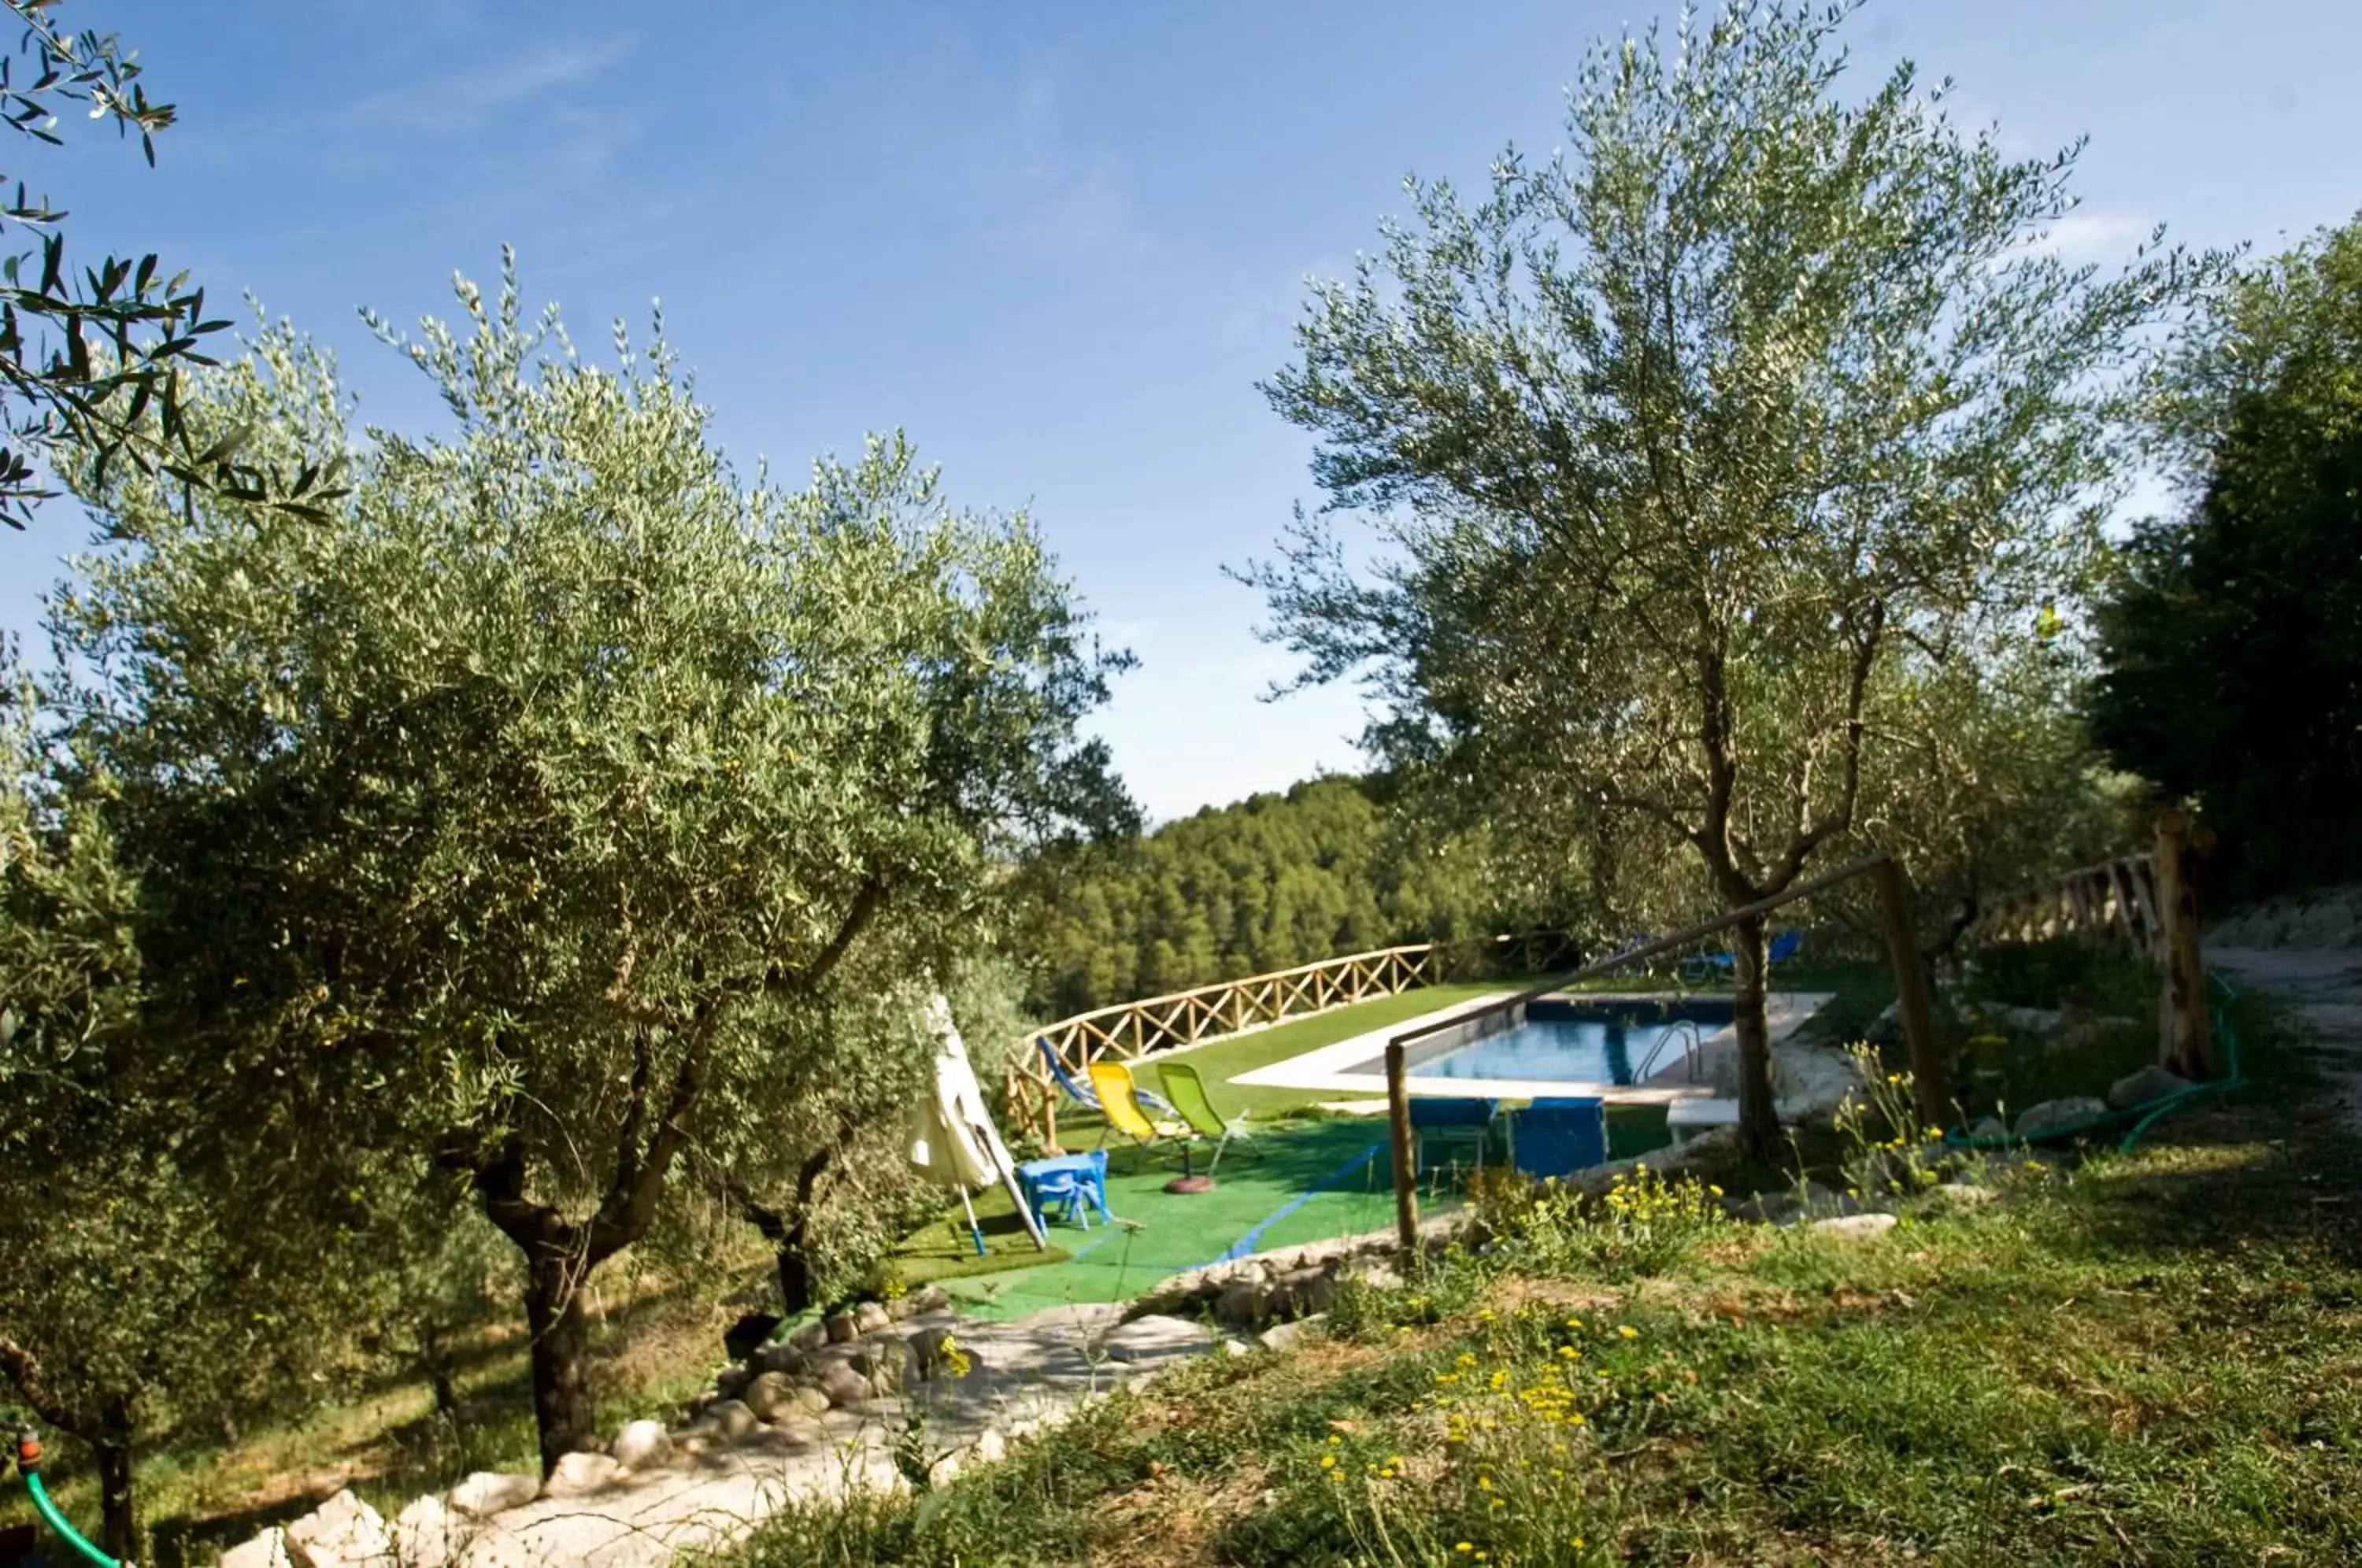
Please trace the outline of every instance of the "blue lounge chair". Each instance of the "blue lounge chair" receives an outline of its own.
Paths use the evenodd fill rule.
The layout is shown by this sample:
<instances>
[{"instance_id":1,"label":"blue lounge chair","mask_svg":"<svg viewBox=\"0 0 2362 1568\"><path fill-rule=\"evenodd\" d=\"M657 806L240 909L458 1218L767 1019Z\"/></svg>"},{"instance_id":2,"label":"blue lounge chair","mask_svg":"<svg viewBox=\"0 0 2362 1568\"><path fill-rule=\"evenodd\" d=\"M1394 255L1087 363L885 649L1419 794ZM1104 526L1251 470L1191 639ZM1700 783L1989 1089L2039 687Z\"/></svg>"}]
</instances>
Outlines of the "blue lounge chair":
<instances>
[{"instance_id":1,"label":"blue lounge chair","mask_svg":"<svg viewBox=\"0 0 2362 1568\"><path fill-rule=\"evenodd\" d=\"M1697 980L1718 975L1736 976L1736 955L1725 951L1694 955L1683 959L1682 969L1683 979ZM1767 970L1794 957L1805 938L1802 929L1792 929L1774 935L1767 949Z\"/></svg>"},{"instance_id":2,"label":"blue lounge chair","mask_svg":"<svg viewBox=\"0 0 2362 1568\"><path fill-rule=\"evenodd\" d=\"M1514 1165L1519 1172L1538 1177L1565 1176L1606 1162L1607 1147L1604 1100L1595 1097L1535 1099L1527 1109L1513 1113L1516 1138Z\"/></svg>"},{"instance_id":3,"label":"blue lounge chair","mask_svg":"<svg viewBox=\"0 0 2362 1568\"><path fill-rule=\"evenodd\" d=\"M1037 1037L1036 1043L1057 1085L1074 1102L1091 1111L1104 1116L1106 1112L1094 1090L1073 1077L1055 1049L1045 1037ZM1164 1099L1143 1089L1135 1089L1135 1097L1142 1104L1170 1117L1177 1115L1173 1106Z\"/></svg>"},{"instance_id":4,"label":"blue lounge chair","mask_svg":"<svg viewBox=\"0 0 2362 1568\"><path fill-rule=\"evenodd\" d=\"M1500 1110L1499 1100L1454 1098L1412 1098L1409 1106L1412 1132L1412 1161L1414 1176L1427 1168L1429 1151L1451 1144L1473 1145L1475 1165L1482 1166Z\"/></svg>"}]
</instances>

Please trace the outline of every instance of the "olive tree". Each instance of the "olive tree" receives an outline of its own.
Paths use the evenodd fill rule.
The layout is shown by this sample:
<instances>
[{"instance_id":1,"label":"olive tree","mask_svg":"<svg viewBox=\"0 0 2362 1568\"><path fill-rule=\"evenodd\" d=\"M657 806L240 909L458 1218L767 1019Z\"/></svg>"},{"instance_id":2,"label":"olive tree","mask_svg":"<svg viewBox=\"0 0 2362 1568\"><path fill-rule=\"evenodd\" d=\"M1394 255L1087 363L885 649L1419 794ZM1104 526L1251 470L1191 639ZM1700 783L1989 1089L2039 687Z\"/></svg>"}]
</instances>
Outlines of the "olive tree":
<instances>
[{"instance_id":1,"label":"olive tree","mask_svg":"<svg viewBox=\"0 0 2362 1568\"><path fill-rule=\"evenodd\" d=\"M188 940L165 957L211 1005L216 1065L247 1092L249 1135L287 1148L291 1180L335 1147L432 1154L520 1252L544 1463L595 1438L585 1370L585 1280L650 1231L688 1152L718 1126L763 1117L784 1063L822 1079L853 1042L792 1022L871 941L951 942L979 916L1000 845L1119 800L1101 747L1075 734L1118 661L1101 653L1029 523L955 510L900 436L871 441L855 462L822 461L802 491L735 477L668 350L637 354L619 326L611 367L580 359L554 312L525 321L512 268L491 301L462 279L463 330L430 320L414 340L380 326L436 383L457 423L431 439L375 429L328 524L232 502L182 507L135 474L92 498L105 533L81 587L59 597L53 632L88 674L74 694L74 732L121 777L122 838ZM354 446L334 364L281 328L206 390L209 418L255 430L266 458L326 464Z\"/></svg>"},{"instance_id":2,"label":"olive tree","mask_svg":"<svg viewBox=\"0 0 2362 1568\"><path fill-rule=\"evenodd\" d=\"M834 991L799 1012L781 1011L769 1026L800 1033L825 1033L840 1043L832 1053L780 1054L772 1064L779 1074L760 1091L761 1113L716 1125L699 1151L699 1164L724 1200L723 1209L756 1230L772 1248L783 1313L794 1315L820 1302L822 1290L844 1286L899 1239L904 1220L944 1196L928 1188L908 1159L910 1113L932 1090L936 1041L925 1023L925 1004L938 991L944 995L979 1080L989 1084L1003 1077L1008 1055L1027 1032L1016 1001L1022 983L1013 964L980 944L957 953L923 954L880 943Z\"/></svg>"},{"instance_id":3,"label":"olive tree","mask_svg":"<svg viewBox=\"0 0 2362 1568\"><path fill-rule=\"evenodd\" d=\"M30 690L23 688L0 730L0 1405L14 1403L90 1451L108 1548L121 1558L138 1545L134 1463L139 1449L176 1430L224 1430L247 1412L291 1413L344 1359L355 1259L389 1238L341 1161L324 1161L292 1214L288 1188L251 1161L236 1111L159 1044L179 1036L140 952L149 907L104 821L104 778L71 786L40 734Z\"/></svg>"},{"instance_id":4,"label":"olive tree","mask_svg":"<svg viewBox=\"0 0 2362 1568\"><path fill-rule=\"evenodd\" d=\"M38 243L0 258L0 523L21 531L35 504L50 496L34 464L61 455L103 469L117 458L181 484L313 516L335 495L332 469L274 473L240 458L246 433L232 427L197 436L181 412L184 369L213 365L203 346L229 321L206 316L204 288L192 286L187 272L167 273L155 255L108 258L79 268L68 262L62 224L68 214L44 197L28 199L20 176L14 200L0 204L0 230ZM175 123L174 107L149 98L140 62L113 34L66 31L56 23L64 0L0 0L19 35L13 55L0 55L0 124L29 142L60 145L59 113L82 111L138 139L148 164L155 164L154 137Z\"/></svg>"},{"instance_id":5,"label":"olive tree","mask_svg":"<svg viewBox=\"0 0 2362 1568\"><path fill-rule=\"evenodd\" d=\"M1265 389L1277 412L1319 437L1313 472L1330 502L1253 575L1270 593L1275 635L1308 657L1307 681L1366 669L1387 714L1374 734L1383 748L1441 759L1472 791L1551 794L1692 856L1712 898L1732 910L1790 888L1862 818L1874 751L1928 724L1925 672L1991 657L2081 588L2122 465L2124 372L2170 290L2170 258L2149 254L2115 277L2068 263L2040 241L2068 208L2076 151L2014 161L1989 133L1964 133L1906 62L1860 99L1845 96L1838 30L1853 7L1738 3L1711 20L1597 46L1571 94L1565 152L1538 166L1505 152L1482 199L1411 180L1416 223L1393 225L1351 281L1318 284L1297 331L1298 358ZM1763 922L1738 926L1743 1122L1762 1149L1773 1125L1763 1012ZM1366 515L1377 538L1347 550L1335 514Z\"/></svg>"}]
</instances>

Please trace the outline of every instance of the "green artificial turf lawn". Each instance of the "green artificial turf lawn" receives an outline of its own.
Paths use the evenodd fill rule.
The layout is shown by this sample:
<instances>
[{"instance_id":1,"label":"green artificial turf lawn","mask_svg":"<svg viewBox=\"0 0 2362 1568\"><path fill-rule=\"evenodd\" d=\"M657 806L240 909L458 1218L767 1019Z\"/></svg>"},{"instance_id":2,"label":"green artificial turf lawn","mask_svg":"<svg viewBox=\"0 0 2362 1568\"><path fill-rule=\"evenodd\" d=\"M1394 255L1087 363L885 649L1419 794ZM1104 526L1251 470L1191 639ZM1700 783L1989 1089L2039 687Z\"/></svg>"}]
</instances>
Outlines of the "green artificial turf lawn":
<instances>
[{"instance_id":1,"label":"green artificial turf lawn","mask_svg":"<svg viewBox=\"0 0 2362 1568\"><path fill-rule=\"evenodd\" d=\"M940 1278L962 1309L986 1317L1016 1317L1065 1304L1122 1300L1144 1292L1164 1277L1237 1255L1382 1230L1394 1218L1392 1179L1383 1118L1308 1121L1263 1131L1248 1147L1234 1142L1220 1162L1211 1192L1175 1195L1163 1189L1182 1169L1177 1156L1130 1147L1111 1149L1107 1197L1115 1224L1091 1214L1089 1230L1062 1222L1049 1228L1056 1254L1036 1253L1004 1189L979 1197L975 1205L991 1253L1010 1272ZM892 1262L908 1281L918 1282L927 1256L948 1251L949 1227L957 1224L973 1260L963 1217L955 1209L950 1221L938 1221L906 1242ZM1445 1178L1429 1175L1426 1202L1443 1205ZM1202 1174L1209 1152L1198 1151L1194 1167Z\"/></svg>"}]
</instances>

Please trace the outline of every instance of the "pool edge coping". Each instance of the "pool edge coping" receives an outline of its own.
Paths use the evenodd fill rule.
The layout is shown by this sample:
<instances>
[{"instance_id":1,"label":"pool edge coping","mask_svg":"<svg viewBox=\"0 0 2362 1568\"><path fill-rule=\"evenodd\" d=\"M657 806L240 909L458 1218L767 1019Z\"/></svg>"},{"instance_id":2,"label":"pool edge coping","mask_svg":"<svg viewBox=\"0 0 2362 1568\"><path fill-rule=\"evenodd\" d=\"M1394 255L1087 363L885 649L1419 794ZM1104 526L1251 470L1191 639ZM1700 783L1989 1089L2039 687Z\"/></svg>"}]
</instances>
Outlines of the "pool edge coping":
<instances>
[{"instance_id":1,"label":"pool edge coping","mask_svg":"<svg viewBox=\"0 0 2362 1568\"><path fill-rule=\"evenodd\" d=\"M1243 1087L1384 1094L1384 1075L1340 1070L1343 1065L1363 1066L1380 1056L1392 1037L1485 1010L1518 993L1504 991L1475 999L1256 1068L1230 1080ZM1424 1098L1504 1099L1578 1096L1628 1105L1668 1105L1682 1099L1713 1098L1712 1083L1665 1082L1683 1068L1675 1064L1641 1085L1621 1086L1580 1080L1492 1079L1407 1076L1406 1091ZM1834 992L1772 992L1765 998L1770 1044L1779 1044L1837 996ZM1553 992L1545 995L1579 1001L1662 1001L1663 992ZM1726 1047L1735 1037L1735 1025L1727 1025L1701 1040L1702 1053Z\"/></svg>"}]
</instances>

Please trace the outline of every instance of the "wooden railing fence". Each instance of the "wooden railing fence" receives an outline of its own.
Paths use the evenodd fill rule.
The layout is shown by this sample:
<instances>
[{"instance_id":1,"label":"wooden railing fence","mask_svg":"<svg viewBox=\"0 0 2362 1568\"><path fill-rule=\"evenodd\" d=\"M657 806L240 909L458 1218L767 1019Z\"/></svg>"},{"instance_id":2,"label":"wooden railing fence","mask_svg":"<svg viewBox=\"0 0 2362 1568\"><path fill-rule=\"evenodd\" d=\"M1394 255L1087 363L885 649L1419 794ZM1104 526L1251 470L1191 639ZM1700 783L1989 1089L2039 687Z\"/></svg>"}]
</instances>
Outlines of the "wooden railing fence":
<instances>
[{"instance_id":1,"label":"wooden railing fence","mask_svg":"<svg viewBox=\"0 0 2362 1568\"><path fill-rule=\"evenodd\" d=\"M2094 941L2116 941L2137 955L2160 960L2164 954L2165 924L2158 895L2156 855L2143 853L2070 871L2040 889L2010 896L1986 908L1970 932L1972 945L2033 942L2072 934Z\"/></svg>"},{"instance_id":2,"label":"wooden railing fence","mask_svg":"<svg viewBox=\"0 0 2362 1568\"><path fill-rule=\"evenodd\" d=\"M2094 943L2116 941L2160 968L2159 1063L2198 1082L2213 1077L2216 1067L2200 941L2191 822L2180 811L2166 811L2158 816L2155 850L2073 871L2037 889L1998 901L1970 928L1972 945L2036 942L2070 934Z\"/></svg>"}]
</instances>

